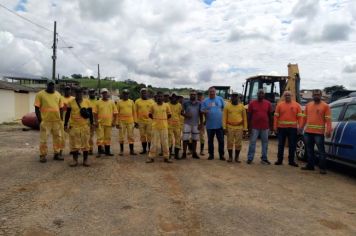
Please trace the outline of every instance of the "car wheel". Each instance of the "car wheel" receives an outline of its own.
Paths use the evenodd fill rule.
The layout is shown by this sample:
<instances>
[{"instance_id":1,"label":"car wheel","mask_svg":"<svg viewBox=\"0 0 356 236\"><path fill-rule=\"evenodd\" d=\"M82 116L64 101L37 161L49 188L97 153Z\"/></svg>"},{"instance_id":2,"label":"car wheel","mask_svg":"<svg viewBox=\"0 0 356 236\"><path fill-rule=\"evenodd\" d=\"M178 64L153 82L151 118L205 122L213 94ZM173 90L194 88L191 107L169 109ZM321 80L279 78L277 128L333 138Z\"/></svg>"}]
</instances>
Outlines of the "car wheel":
<instances>
[{"instance_id":1,"label":"car wheel","mask_svg":"<svg viewBox=\"0 0 356 236\"><path fill-rule=\"evenodd\" d=\"M296 156L298 160L306 161L307 160L306 147L305 143L304 138L303 136L298 136L296 148Z\"/></svg>"}]
</instances>

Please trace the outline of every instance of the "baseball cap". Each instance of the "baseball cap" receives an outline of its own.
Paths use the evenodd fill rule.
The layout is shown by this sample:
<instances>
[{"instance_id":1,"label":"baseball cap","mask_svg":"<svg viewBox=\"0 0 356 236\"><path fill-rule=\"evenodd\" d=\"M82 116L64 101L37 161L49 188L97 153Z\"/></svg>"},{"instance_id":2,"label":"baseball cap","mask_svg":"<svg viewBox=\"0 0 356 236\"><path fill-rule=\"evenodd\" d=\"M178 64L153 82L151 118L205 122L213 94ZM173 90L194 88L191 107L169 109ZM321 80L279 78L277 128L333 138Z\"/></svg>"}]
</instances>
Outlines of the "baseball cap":
<instances>
[{"instance_id":1,"label":"baseball cap","mask_svg":"<svg viewBox=\"0 0 356 236\"><path fill-rule=\"evenodd\" d=\"M48 79L47 82L47 84L52 84L50 83L55 84L54 80Z\"/></svg>"},{"instance_id":2,"label":"baseball cap","mask_svg":"<svg viewBox=\"0 0 356 236\"><path fill-rule=\"evenodd\" d=\"M109 92L107 88L102 88L101 91L101 93L107 92L108 93Z\"/></svg>"}]
</instances>

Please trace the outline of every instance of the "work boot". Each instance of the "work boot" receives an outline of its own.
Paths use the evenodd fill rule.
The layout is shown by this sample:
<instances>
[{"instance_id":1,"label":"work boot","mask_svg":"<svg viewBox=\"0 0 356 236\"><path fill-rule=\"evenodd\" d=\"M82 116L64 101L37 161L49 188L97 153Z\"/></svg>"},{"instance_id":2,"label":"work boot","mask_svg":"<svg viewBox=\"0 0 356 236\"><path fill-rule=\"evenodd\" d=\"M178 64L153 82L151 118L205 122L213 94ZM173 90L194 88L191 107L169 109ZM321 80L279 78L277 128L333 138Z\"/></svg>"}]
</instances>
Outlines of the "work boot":
<instances>
[{"instance_id":1,"label":"work boot","mask_svg":"<svg viewBox=\"0 0 356 236\"><path fill-rule=\"evenodd\" d=\"M110 152L110 145L105 145L105 155L108 156L113 156L115 155Z\"/></svg>"},{"instance_id":2,"label":"work boot","mask_svg":"<svg viewBox=\"0 0 356 236\"><path fill-rule=\"evenodd\" d=\"M78 151L72 151L73 159L73 160L69 165L70 167L74 167L78 166Z\"/></svg>"},{"instance_id":3,"label":"work boot","mask_svg":"<svg viewBox=\"0 0 356 236\"><path fill-rule=\"evenodd\" d=\"M96 157L99 158L101 157L102 151L102 146L99 145L97 148L98 150Z\"/></svg>"},{"instance_id":4,"label":"work boot","mask_svg":"<svg viewBox=\"0 0 356 236\"><path fill-rule=\"evenodd\" d=\"M200 159L200 158L197 154L197 152L193 152L192 157L192 158L196 159Z\"/></svg>"},{"instance_id":5,"label":"work boot","mask_svg":"<svg viewBox=\"0 0 356 236\"><path fill-rule=\"evenodd\" d=\"M200 155L202 156L206 155L204 153L204 143L201 143L200 146Z\"/></svg>"},{"instance_id":6,"label":"work boot","mask_svg":"<svg viewBox=\"0 0 356 236\"><path fill-rule=\"evenodd\" d=\"M220 155L219 160L224 161L226 160L224 156L225 155Z\"/></svg>"},{"instance_id":7,"label":"work boot","mask_svg":"<svg viewBox=\"0 0 356 236\"><path fill-rule=\"evenodd\" d=\"M240 150L235 150L235 162L240 163L242 162L239 160Z\"/></svg>"},{"instance_id":8,"label":"work boot","mask_svg":"<svg viewBox=\"0 0 356 236\"><path fill-rule=\"evenodd\" d=\"M146 148L147 150L147 142L142 142L142 150L143 148L142 152L138 153L141 154L146 154L147 152Z\"/></svg>"},{"instance_id":9,"label":"work boot","mask_svg":"<svg viewBox=\"0 0 356 236\"><path fill-rule=\"evenodd\" d=\"M227 161L228 162L232 162L233 158L232 153L233 151L229 149L228 152L229 157Z\"/></svg>"},{"instance_id":10,"label":"work boot","mask_svg":"<svg viewBox=\"0 0 356 236\"><path fill-rule=\"evenodd\" d=\"M120 151L119 155L122 156L124 155L124 144L122 143L120 143Z\"/></svg>"},{"instance_id":11,"label":"work boot","mask_svg":"<svg viewBox=\"0 0 356 236\"><path fill-rule=\"evenodd\" d=\"M89 161L88 160L88 156L89 152L88 151L84 151L83 154L83 166L86 167L90 167Z\"/></svg>"},{"instance_id":12,"label":"work boot","mask_svg":"<svg viewBox=\"0 0 356 236\"><path fill-rule=\"evenodd\" d=\"M174 157L176 160L180 160L179 155L180 148L179 150L179 148L175 148L174 151Z\"/></svg>"},{"instance_id":13,"label":"work boot","mask_svg":"<svg viewBox=\"0 0 356 236\"><path fill-rule=\"evenodd\" d=\"M192 142L189 142L188 145L188 153L186 154L191 155L193 151L191 150L193 149L192 146L193 145Z\"/></svg>"},{"instance_id":14,"label":"work boot","mask_svg":"<svg viewBox=\"0 0 356 236\"><path fill-rule=\"evenodd\" d=\"M101 149L100 154L105 154L105 151L104 146L101 146L101 147L100 151Z\"/></svg>"},{"instance_id":15,"label":"work boot","mask_svg":"<svg viewBox=\"0 0 356 236\"><path fill-rule=\"evenodd\" d=\"M146 163L153 163L154 161L154 159L152 158L148 158L146 161Z\"/></svg>"},{"instance_id":16,"label":"work boot","mask_svg":"<svg viewBox=\"0 0 356 236\"><path fill-rule=\"evenodd\" d=\"M61 156L62 158L63 150L60 150L59 154L60 158Z\"/></svg>"},{"instance_id":17,"label":"work boot","mask_svg":"<svg viewBox=\"0 0 356 236\"><path fill-rule=\"evenodd\" d=\"M172 158L170 157L174 155L172 152L172 147L173 146L169 147L169 158Z\"/></svg>"},{"instance_id":18,"label":"work boot","mask_svg":"<svg viewBox=\"0 0 356 236\"><path fill-rule=\"evenodd\" d=\"M40 162L42 163L46 163L47 161L47 160L46 156L42 155L40 157Z\"/></svg>"},{"instance_id":19,"label":"work boot","mask_svg":"<svg viewBox=\"0 0 356 236\"><path fill-rule=\"evenodd\" d=\"M181 157L181 159L186 159L186 153L184 151Z\"/></svg>"},{"instance_id":20,"label":"work boot","mask_svg":"<svg viewBox=\"0 0 356 236\"><path fill-rule=\"evenodd\" d=\"M53 159L57 161L64 161L64 158L59 155L59 153L55 153Z\"/></svg>"},{"instance_id":21,"label":"work boot","mask_svg":"<svg viewBox=\"0 0 356 236\"><path fill-rule=\"evenodd\" d=\"M131 155L137 155L134 151L134 144L129 144L130 154Z\"/></svg>"},{"instance_id":22,"label":"work boot","mask_svg":"<svg viewBox=\"0 0 356 236\"><path fill-rule=\"evenodd\" d=\"M165 158L164 161L166 163L174 163L172 161L167 158Z\"/></svg>"}]
</instances>

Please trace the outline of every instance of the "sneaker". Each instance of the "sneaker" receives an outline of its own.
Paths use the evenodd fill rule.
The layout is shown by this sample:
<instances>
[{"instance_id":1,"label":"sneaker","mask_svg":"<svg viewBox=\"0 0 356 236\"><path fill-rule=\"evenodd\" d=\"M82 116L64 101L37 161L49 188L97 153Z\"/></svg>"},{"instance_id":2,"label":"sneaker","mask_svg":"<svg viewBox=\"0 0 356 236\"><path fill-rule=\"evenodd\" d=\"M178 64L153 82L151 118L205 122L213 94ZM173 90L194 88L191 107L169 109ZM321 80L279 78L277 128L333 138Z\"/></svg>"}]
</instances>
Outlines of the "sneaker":
<instances>
[{"instance_id":1,"label":"sneaker","mask_svg":"<svg viewBox=\"0 0 356 236\"><path fill-rule=\"evenodd\" d=\"M283 163L279 161L277 161L273 164L278 165L282 165Z\"/></svg>"},{"instance_id":2,"label":"sneaker","mask_svg":"<svg viewBox=\"0 0 356 236\"><path fill-rule=\"evenodd\" d=\"M267 159L265 160L261 160L261 164L270 165L271 164Z\"/></svg>"},{"instance_id":3,"label":"sneaker","mask_svg":"<svg viewBox=\"0 0 356 236\"><path fill-rule=\"evenodd\" d=\"M315 170L314 167L305 166L301 168L301 170L314 171Z\"/></svg>"},{"instance_id":4,"label":"sneaker","mask_svg":"<svg viewBox=\"0 0 356 236\"><path fill-rule=\"evenodd\" d=\"M326 170L324 169L320 169L320 174L324 175L327 174Z\"/></svg>"},{"instance_id":5,"label":"sneaker","mask_svg":"<svg viewBox=\"0 0 356 236\"><path fill-rule=\"evenodd\" d=\"M247 164L252 164L252 160L247 160Z\"/></svg>"},{"instance_id":6,"label":"sneaker","mask_svg":"<svg viewBox=\"0 0 356 236\"><path fill-rule=\"evenodd\" d=\"M289 165L295 167L299 167L299 165L297 163L293 162L294 163L289 163Z\"/></svg>"}]
</instances>

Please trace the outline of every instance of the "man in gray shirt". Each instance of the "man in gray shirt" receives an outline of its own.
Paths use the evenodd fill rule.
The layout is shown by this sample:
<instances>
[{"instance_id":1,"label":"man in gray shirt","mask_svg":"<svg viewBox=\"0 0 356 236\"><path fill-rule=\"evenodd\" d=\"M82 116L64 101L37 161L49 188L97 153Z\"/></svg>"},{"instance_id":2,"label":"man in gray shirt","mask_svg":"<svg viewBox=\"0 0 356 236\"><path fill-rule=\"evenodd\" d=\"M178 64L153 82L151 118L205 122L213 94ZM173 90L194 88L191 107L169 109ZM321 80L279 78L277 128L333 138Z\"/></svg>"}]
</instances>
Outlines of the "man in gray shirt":
<instances>
[{"instance_id":1,"label":"man in gray shirt","mask_svg":"<svg viewBox=\"0 0 356 236\"><path fill-rule=\"evenodd\" d=\"M186 152L189 141L192 140L192 157L199 160L199 156L198 156L196 151L197 141L199 138L200 131L202 122L202 116L200 112L200 103L197 99L197 95L196 91L192 90L190 93L190 100L184 103L183 106L182 114L184 117L183 142L183 150L182 159L186 159Z\"/></svg>"}]
</instances>

